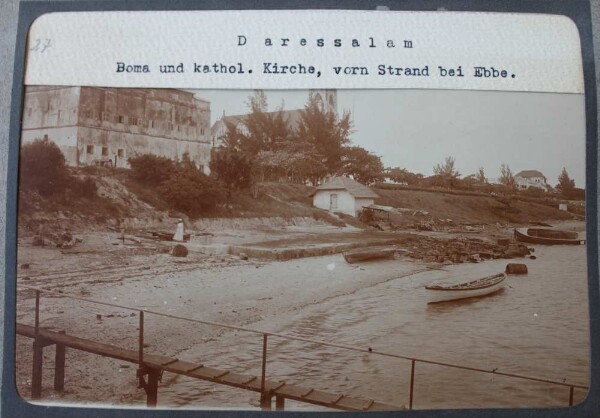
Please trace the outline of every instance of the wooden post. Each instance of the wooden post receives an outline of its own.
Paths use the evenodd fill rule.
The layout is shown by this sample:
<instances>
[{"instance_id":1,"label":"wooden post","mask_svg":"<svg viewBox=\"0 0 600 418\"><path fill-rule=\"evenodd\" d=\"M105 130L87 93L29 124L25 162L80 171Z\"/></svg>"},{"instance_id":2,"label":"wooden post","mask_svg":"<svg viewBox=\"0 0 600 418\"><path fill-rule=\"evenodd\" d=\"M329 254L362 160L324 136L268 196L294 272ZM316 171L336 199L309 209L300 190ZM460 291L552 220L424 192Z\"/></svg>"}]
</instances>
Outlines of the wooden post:
<instances>
[{"instance_id":1,"label":"wooden post","mask_svg":"<svg viewBox=\"0 0 600 418\"><path fill-rule=\"evenodd\" d=\"M275 398L276 400L276 410L279 411L283 411L285 408L285 398L281 396L277 396L277 394Z\"/></svg>"},{"instance_id":2,"label":"wooden post","mask_svg":"<svg viewBox=\"0 0 600 418\"><path fill-rule=\"evenodd\" d=\"M42 390L42 375L43 353L43 345L40 337L35 337L33 344L33 360L32 375L31 398L34 399L40 399Z\"/></svg>"},{"instance_id":3,"label":"wooden post","mask_svg":"<svg viewBox=\"0 0 600 418\"><path fill-rule=\"evenodd\" d=\"M267 348L267 338L268 338L267 334L263 334L263 341L262 364L261 387L261 408L265 410L271 410L271 398L266 392L266 370Z\"/></svg>"},{"instance_id":4,"label":"wooden post","mask_svg":"<svg viewBox=\"0 0 600 418\"><path fill-rule=\"evenodd\" d=\"M31 397L33 399L41 399L42 383L43 348L42 340L39 334L39 316L40 294L39 290L36 290L35 299L35 320L33 348L32 376Z\"/></svg>"},{"instance_id":5,"label":"wooden post","mask_svg":"<svg viewBox=\"0 0 600 418\"><path fill-rule=\"evenodd\" d=\"M54 386L55 391L64 391L65 367L65 357L66 349L64 345L57 343L55 347L55 363ZM65 331L60 331L61 334L65 334Z\"/></svg>"},{"instance_id":6,"label":"wooden post","mask_svg":"<svg viewBox=\"0 0 600 418\"><path fill-rule=\"evenodd\" d=\"M148 369L148 380L144 388L147 395L147 400L146 405L153 408L157 406L157 401L158 381L160 373L157 369Z\"/></svg>"},{"instance_id":7,"label":"wooden post","mask_svg":"<svg viewBox=\"0 0 600 418\"><path fill-rule=\"evenodd\" d=\"M574 387L572 386L570 386L569 399L569 406L572 406L573 404L574 391Z\"/></svg>"},{"instance_id":8,"label":"wooden post","mask_svg":"<svg viewBox=\"0 0 600 418\"><path fill-rule=\"evenodd\" d=\"M139 324L138 347L138 367L137 371L138 383L138 388L145 388L144 373L144 368L143 364L144 354L143 350L144 342L144 312L141 310L139 313Z\"/></svg>"},{"instance_id":9,"label":"wooden post","mask_svg":"<svg viewBox=\"0 0 600 418\"><path fill-rule=\"evenodd\" d=\"M143 310L139 312L139 333L138 356L138 363L140 367L143 365L144 355L144 312Z\"/></svg>"},{"instance_id":10,"label":"wooden post","mask_svg":"<svg viewBox=\"0 0 600 418\"><path fill-rule=\"evenodd\" d=\"M37 340L39 333L39 317L40 297L40 291L36 289L35 300L35 318L34 323L35 333L35 337Z\"/></svg>"},{"instance_id":11,"label":"wooden post","mask_svg":"<svg viewBox=\"0 0 600 418\"><path fill-rule=\"evenodd\" d=\"M412 410L413 406L413 402L414 382L415 364L415 360L413 359L411 363L411 371L410 386L409 405L409 410Z\"/></svg>"}]
</instances>

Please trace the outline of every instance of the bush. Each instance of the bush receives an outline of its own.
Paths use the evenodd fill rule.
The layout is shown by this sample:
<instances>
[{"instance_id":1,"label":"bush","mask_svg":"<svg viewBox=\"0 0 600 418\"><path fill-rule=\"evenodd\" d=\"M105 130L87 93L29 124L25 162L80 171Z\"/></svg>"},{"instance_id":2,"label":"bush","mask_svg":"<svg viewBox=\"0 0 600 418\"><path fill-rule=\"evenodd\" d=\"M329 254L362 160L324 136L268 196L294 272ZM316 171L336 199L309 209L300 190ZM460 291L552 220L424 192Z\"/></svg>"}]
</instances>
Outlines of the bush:
<instances>
[{"instance_id":1,"label":"bush","mask_svg":"<svg viewBox=\"0 0 600 418\"><path fill-rule=\"evenodd\" d=\"M151 154L145 154L143 155L129 158L128 161L131 167L131 176L140 182L149 185L153 185L157 186L163 182L169 179L176 170L177 166L175 162L169 158L156 156Z\"/></svg>"},{"instance_id":2,"label":"bush","mask_svg":"<svg viewBox=\"0 0 600 418\"><path fill-rule=\"evenodd\" d=\"M530 187L521 191L520 192L520 193L526 196L537 198L542 198L547 196L547 195L546 191L536 187Z\"/></svg>"},{"instance_id":3,"label":"bush","mask_svg":"<svg viewBox=\"0 0 600 418\"><path fill-rule=\"evenodd\" d=\"M222 184L207 176L194 166L188 163L185 160L175 168L175 170L167 180L161 183L157 189L169 207L187 214L189 216L195 217L211 210L218 204L224 200L224 188Z\"/></svg>"},{"instance_id":4,"label":"bush","mask_svg":"<svg viewBox=\"0 0 600 418\"><path fill-rule=\"evenodd\" d=\"M56 144L46 139L37 139L30 143L22 146L20 156L20 181L19 186L21 190L34 191L38 192L41 196L49 196L58 193L64 192L70 179L70 177L64 156Z\"/></svg>"},{"instance_id":5,"label":"bush","mask_svg":"<svg viewBox=\"0 0 600 418\"><path fill-rule=\"evenodd\" d=\"M69 189L71 190L73 197L92 198L97 196L97 190L98 188L94 180L90 177L85 177L84 179L80 179L74 176L69 182Z\"/></svg>"},{"instance_id":6,"label":"bush","mask_svg":"<svg viewBox=\"0 0 600 418\"><path fill-rule=\"evenodd\" d=\"M252 161L240 152L229 150L221 150L213 154L210 166L211 171L217 179L225 183L228 187L229 195L232 189L242 189L249 188L252 183Z\"/></svg>"}]
</instances>

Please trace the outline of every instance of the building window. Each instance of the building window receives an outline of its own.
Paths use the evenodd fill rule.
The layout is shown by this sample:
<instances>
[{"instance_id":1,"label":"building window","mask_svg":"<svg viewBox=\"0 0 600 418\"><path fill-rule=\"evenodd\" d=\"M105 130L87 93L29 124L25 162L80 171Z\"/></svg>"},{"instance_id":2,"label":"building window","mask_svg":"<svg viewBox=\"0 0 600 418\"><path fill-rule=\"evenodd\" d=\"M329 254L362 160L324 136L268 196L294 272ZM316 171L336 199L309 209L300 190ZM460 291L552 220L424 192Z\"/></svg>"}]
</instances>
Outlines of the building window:
<instances>
[{"instance_id":1,"label":"building window","mask_svg":"<svg viewBox=\"0 0 600 418\"><path fill-rule=\"evenodd\" d=\"M205 129L203 128L201 128L201 135L204 135Z\"/></svg>"},{"instance_id":2,"label":"building window","mask_svg":"<svg viewBox=\"0 0 600 418\"><path fill-rule=\"evenodd\" d=\"M46 134L44 134L43 139L44 141L48 141L49 139L48 135Z\"/></svg>"},{"instance_id":3,"label":"building window","mask_svg":"<svg viewBox=\"0 0 600 418\"><path fill-rule=\"evenodd\" d=\"M154 128L155 125L154 120L149 119L148 121L148 125L150 128Z\"/></svg>"},{"instance_id":4,"label":"building window","mask_svg":"<svg viewBox=\"0 0 600 418\"><path fill-rule=\"evenodd\" d=\"M102 156L108 156L109 151L108 147L102 147Z\"/></svg>"},{"instance_id":5,"label":"building window","mask_svg":"<svg viewBox=\"0 0 600 418\"><path fill-rule=\"evenodd\" d=\"M101 117L103 122L104 121L109 121L109 116L108 112L102 112Z\"/></svg>"},{"instance_id":6,"label":"building window","mask_svg":"<svg viewBox=\"0 0 600 418\"><path fill-rule=\"evenodd\" d=\"M28 117L31 117L32 112L32 108L28 108Z\"/></svg>"},{"instance_id":7,"label":"building window","mask_svg":"<svg viewBox=\"0 0 600 418\"><path fill-rule=\"evenodd\" d=\"M126 117L122 115L119 115L118 118L118 123L124 124L126 119Z\"/></svg>"},{"instance_id":8,"label":"building window","mask_svg":"<svg viewBox=\"0 0 600 418\"><path fill-rule=\"evenodd\" d=\"M94 154L94 146L92 145L87 145L86 149L86 153L89 154Z\"/></svg>"},{"instance_id":9,"label":"building window","mask_svg":"<svg viewBox=\"0 0 600 418\"><path fill-rule=\"evenodd\" d=\"M58 110L57 115L57 120L61 120L62 118L62 110Z\"/></svg>"},{"instance_id":10,"label":"building window","mask_svg":"<svg viewBox=\"0 0 600 418\"><path fill-rule=\"evenodd\" d=\"M117 151L117 155L119 158L123 158L125 157L125 153L124 149L120 148L119 147Z\"/></svg>"}]
</instances>

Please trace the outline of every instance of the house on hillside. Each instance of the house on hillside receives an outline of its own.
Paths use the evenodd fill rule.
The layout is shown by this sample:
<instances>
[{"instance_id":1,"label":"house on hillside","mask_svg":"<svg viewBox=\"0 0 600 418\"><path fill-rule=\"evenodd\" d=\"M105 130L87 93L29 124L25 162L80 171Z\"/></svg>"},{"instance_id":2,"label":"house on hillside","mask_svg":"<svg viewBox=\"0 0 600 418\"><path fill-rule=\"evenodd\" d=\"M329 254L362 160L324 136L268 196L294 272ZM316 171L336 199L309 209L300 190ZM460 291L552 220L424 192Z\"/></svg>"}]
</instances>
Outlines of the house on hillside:
<instances>
[{"instance_id":1,"label":"house on hillside","mask_svg":"<svg viewBox=\"0 0 600 418\"><path fill-rule=\"evenodd\" d=\"M333 177L327 182L317 187L315 191L312 195L313 199L313 205L318 208L325 209L331 212L339 212L354 216L358 216L363 207L374 204L374 199L380 197L369 188L347 177Z\"/></svg>"},{"instance_id":2,"label":"house on hillside","mask_svg":"<svg viewBox=\"0 0 600 418\"><path fill-rule=\"evenodd\" d=\"M27 143L39 139L47 139L55 143L64 155L69 166L94 165L129 168L128 158L138 155L151 154L179 161L185 153L204 173L208 174L211 155L210 126L210 102L200 98L188 91L173 89L92 87L36 86L27 86L25 93L24 115L22 125L22 142Z\"/></svg>"},{"instance_id":3,"label":"house on hillside","mask_svg":"<svg viewBox=\"0 0 600 418\"><path fill-rule=\"evenodd\" d=\"M546 177L538 170L524 170L517 173L514 177L515 183L518 188L521 189L538 188L542 190L547 191L549 188Z\"/></svg>"}]
</instances>

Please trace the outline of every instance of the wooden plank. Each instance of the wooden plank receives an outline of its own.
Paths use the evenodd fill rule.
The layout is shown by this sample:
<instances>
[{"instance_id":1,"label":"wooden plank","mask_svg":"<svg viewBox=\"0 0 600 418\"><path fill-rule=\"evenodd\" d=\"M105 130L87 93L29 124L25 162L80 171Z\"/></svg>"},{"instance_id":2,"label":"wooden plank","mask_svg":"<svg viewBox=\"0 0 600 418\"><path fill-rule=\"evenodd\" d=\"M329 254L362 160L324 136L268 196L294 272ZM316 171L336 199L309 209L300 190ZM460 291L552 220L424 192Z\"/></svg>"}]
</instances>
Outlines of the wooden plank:
<instances>
[{"instance_id":1,"label":"wooden plank","mask_svg":"<svg viewBox=\"0 0 600 418\"><path fill-rule=\"evenodd\" d=\"M404 410L407 408L387 404L379 402L374 402L372 406L367 410L370 411L391 411Z\"/></svg>"},{"instance_id":2,"label":"wooden plank","mask_svg":"<svg viewBox=\"0 0 600 418\"><path fill-rule=\"evenodd\" d=\"M177 374L186 374L186 373L204 366L201 364L188 362L186 361L178 360L174 362L166 365L165 365L164 369L169 372Z\"/></svg>"},{"instance_id":3,"label":"wooden plank","mask_svg":"<svg viewBox=\"0 0 600 418\"><path fill-rule=\"evenodd\" d=\"M325 406L333 404L338 399L339 395L337 394L326 392L319 390L315 390L311 392L311 393L301 399L309 402Z\"/></svg>"},{"instance_id":4,"label":"wooden plank","mask_svg":"<svg viewBox=\"0 0 600 418\"><path fill-rule=\"evenodd\" d=\"M266 380L265 383L265 389L267 392L272 391L274 391L285 384L285 382L282 382ZM256 379L247 384L246 386L248 390L252 390L257 392L261 392L261 383L260 379Z\"/></svg>"},{"instance_id":5,"label":"wooden plank","mask_svg":"<svg viewBox=\"0 0 600 418\"><path fill-rule=\"evenodd\" d=\"M287 398L300 399L310 391L305 387L301 387L294 385L287 384L283 387L278 389L275 391L276 395L280 395Z\"/></svg>"},{"instance_id":6,"label":"wooden plank","mask_svg":"<svg viewBox=\"0 0 600 418\"><path fill-rule=\"evenodd\" d=\"M355 398L345 396L335 404L336 408L339 408L344 410L357 411L367 410L374 402L370 400Z\"/></svg>"},{"instance_id":7,"label":"wooden plank","mask_svg":"<svg viewBox=\"0 0 600 418\"><path fill-rule=\"evenodd\" d=\"M207 367L203 367L196 370L186 373L188 376L205 380L215 381L216 377L222 374L224 370Z\"/></svg>"},{"instance_id":8,"label":"wooden plank","mask_svg":"<svg viewBox=\"0 0 600 418\"><path fill-rule=\"evenodd\" d=\"M148 354L144 353L144 364L154 368L164 368L162 367L176 362L179 359L175 358L161 355L152 354Z\"/></svg>"},{"instance_id":9,"label":"wooden plank","mask_svg":"<svg viewBox=\"0 0 600 418\"><path fill-rule=\"evenodd\" d=\"M230 372L226 375L218 378L218 382L232 386L246 389L249 383L253 381L258 380L258 377Z\"/></svg>"},{"instance_id":10,"label":"wooden plank","mask_svg":"<svg viewBox=\"0 0 600 418\"><path fill-rule=\"evenodd\" d=\"M97 342L81 338L40 329L40 335L45 339L54 343L59 344L82 351L131 362L137 363L138 356L137 351L126 349L112 345ZM25 325L17 324L17 332L22 335L34 338L34 327Z\"/></svg>"}]
</instances>

